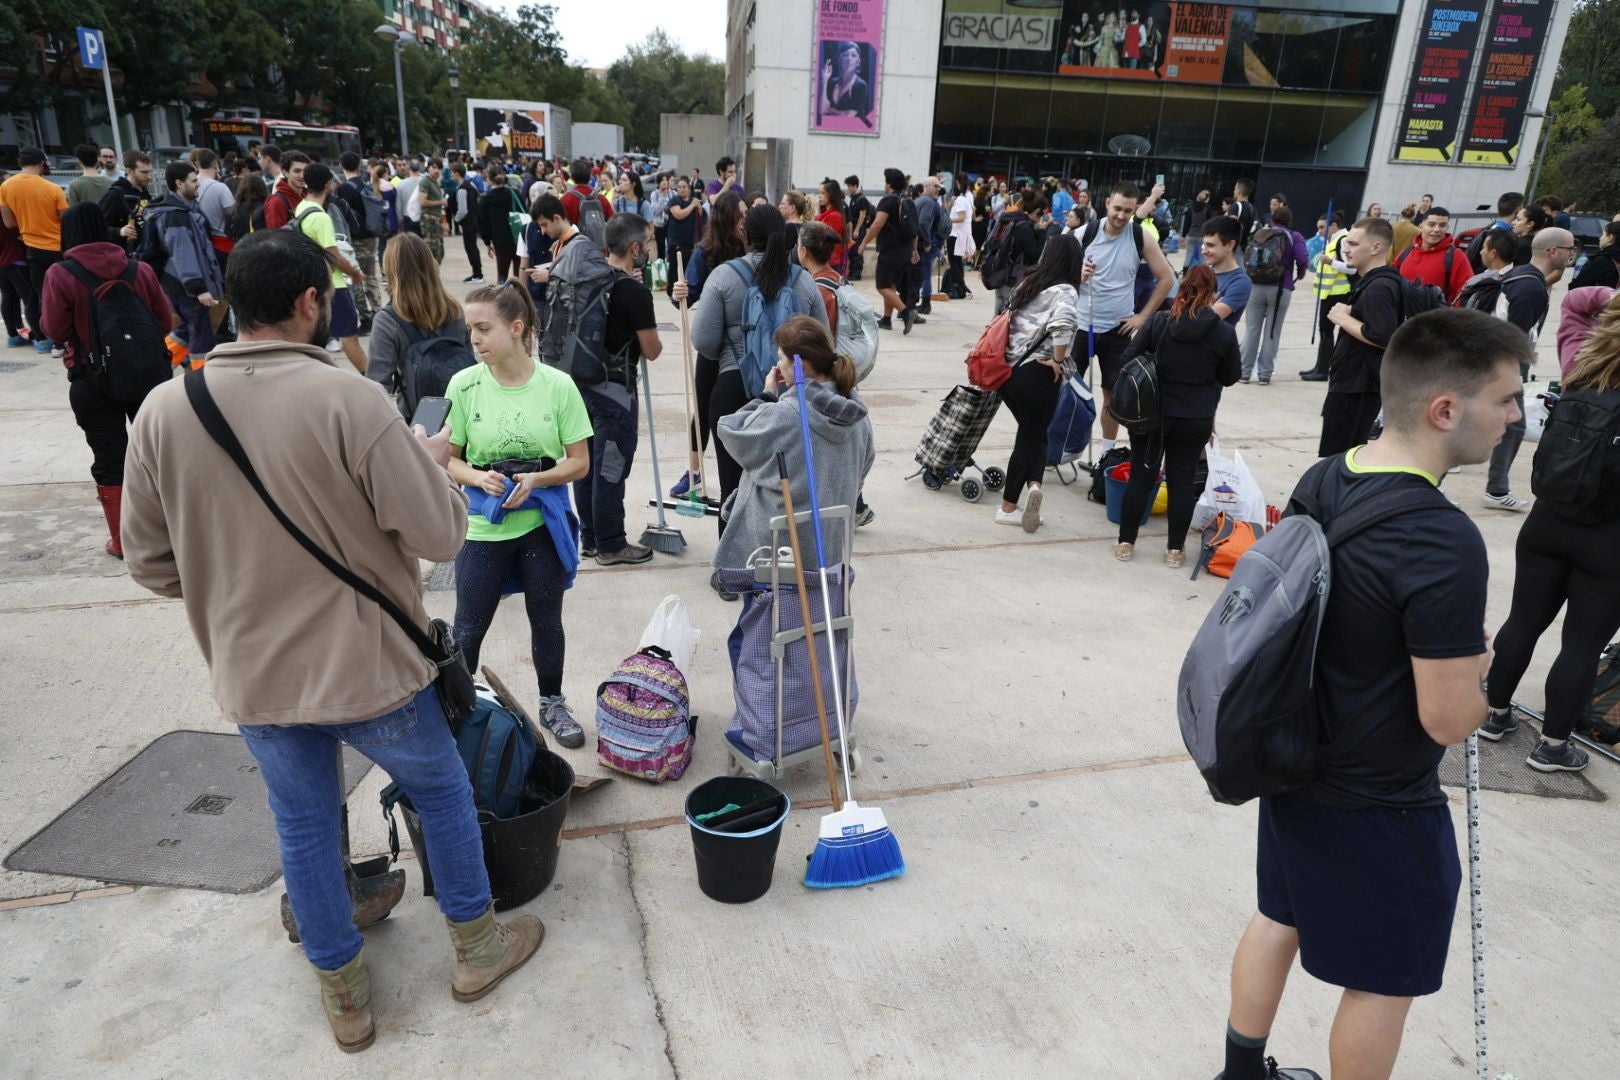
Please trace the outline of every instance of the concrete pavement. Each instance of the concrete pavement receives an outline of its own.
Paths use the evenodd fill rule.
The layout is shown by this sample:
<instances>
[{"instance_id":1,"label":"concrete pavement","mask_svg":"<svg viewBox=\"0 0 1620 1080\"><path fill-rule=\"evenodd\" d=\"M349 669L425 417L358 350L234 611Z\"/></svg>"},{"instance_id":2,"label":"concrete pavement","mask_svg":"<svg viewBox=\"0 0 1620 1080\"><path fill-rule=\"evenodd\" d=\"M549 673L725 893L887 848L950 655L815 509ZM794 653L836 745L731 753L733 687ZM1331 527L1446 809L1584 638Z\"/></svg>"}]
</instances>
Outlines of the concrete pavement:
<instances>
[{"instance_id":1,"label":"concrete pavement","mask_svg":"<svg viewBox=\"0 0 1620 1080\"><path fill-rule=\"evenodd\" d=\"M917 440L990 312L985 293L937 305L927 326L885 335L878 368L865 386L880 454L865 491L879 518L860 533L856 640L862 679L863 801L881 801L906 854L907 876L865 889L823 894L798 885L827 790L817 768L797 769L782 784L798 805L784 832L772 892L742 908L713 904L698 891L680 807L687 790L725 768L720 738L732 693L722 643L737 614L706 588L713 524L674 517L690 547L641 567L585 570L567 602L568 692L587 727L594 685L627 653L662 595L682 594L705 632L689 680L704 725L695 763L681 783L653 787L623 778L574 802L555 886L527 907L549 926L538 960L479 1004L456 1005L445 990L451 956L434 906L420 896L414 862L407 901L368 937L380 1038L368 1054L348 1059L329 1043L311 976L275 920L280 885L246 897L148 887L86 896L106 883L7 872L0 879L0 1022L9 1033L0 1074L22 1076L370 1075L424 1067L475 1076L518 1068L564 1077L1205 1077L1219 1070L1229 953L1252 908L1253 809L1215 806L1185 758L1174 719L1174 680L1185 647L1223 582L1169 572L1155 558L1162 517L1147 526L1136 562L1116 564L1102 508L1048 475L1043 528L1033 536L993 524L990 497L976 505L906 480ZM0 416L16 434L0 451L0 602L11 647L0 763L0 850L11 851L159 735L180 728L223 730L180 605L143 594L100 549L101 521L59 366L16 349L0 358ZM1616 806L1486 792L1484 828L1492 1061L1519 1076L1604 1077L1620 1057L1620 1031L1600 1004L1620 968L1599 915L1620 881L1604 840L1616 824ZM1241 450L1277 504L1314 456L1322 388L1293 378L1311 360L1309 311L1302 302L1285 328L1278 383L1228 390L1217 421L1225 445ZM1397 1076L1466 1078L1473 1068L1467 906L1461 906L1444 990L1414 1007ZM1268 1052L1324 1072L1335 993L1297 972ZM1484 532L1492 558L1490 623L1506 617L1519 517L1482 509L1483 465L1446 482ZM684 468L678 331L669 330L652 378L665 485ZM486 640L484 660L533 703L522 605L505 604ZM375 770L352 796L356 851L385 850ZM630 484L632 532L651 519L645 443ZM981 462L1004 464L1014 425L1003 413L982 443ZM1520 695L1534 704L1557 638L1550 630ZM448 244L444 276L455 296L466 270L458 244ZM1599 759L1587 774L1605 793L1620 790L1620 771ZM1527 495L1531 444L1516 465L1516 488ZM429 593L430 611L449 617L454 594ZM1548 328L1540 371L1555 371ZM569 760L592 770L590 742ZM658 317L679 326L662 297Z\"/></svg>"}]
</instances>

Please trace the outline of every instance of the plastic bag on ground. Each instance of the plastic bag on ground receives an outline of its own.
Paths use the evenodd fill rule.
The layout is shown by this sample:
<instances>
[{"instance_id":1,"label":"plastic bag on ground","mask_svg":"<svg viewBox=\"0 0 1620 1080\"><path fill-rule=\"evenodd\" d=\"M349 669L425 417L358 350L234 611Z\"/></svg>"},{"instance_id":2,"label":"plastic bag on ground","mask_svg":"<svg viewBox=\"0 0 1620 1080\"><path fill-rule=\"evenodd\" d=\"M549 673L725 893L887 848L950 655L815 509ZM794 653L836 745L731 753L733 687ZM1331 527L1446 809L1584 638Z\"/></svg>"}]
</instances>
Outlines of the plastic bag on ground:
<instances>
[{"instance_id":1,"label":"plastic bag on ground","mask_svg":"<svg viewBox=\"0 0 1620 1080\"><path fill-rule=\"evenodd\" d=\"M1240 520L1263 523L1266 519L1266 504L1263 491L1238 450L1229 458L1222 454L1218 439L1211 437L1206 453L1209 474L1207 483L1195 506L1192 528L1201 529L1218 514L1224 512Z\"/></svg>"},{"instance_id":2,"label":"plastic bag on ground","mask_svg":"<svg viewBox=\"0 0 1620 1080\"><path fill-rule=\"evenodd\" d=\"M656 646L668 652L673 663L683 674L689 676L693 654L702 632L692 624L685 604L679 596L671 594L665 597L654 612L642 635L638 648Z\"/></svg>"}]
</instances>

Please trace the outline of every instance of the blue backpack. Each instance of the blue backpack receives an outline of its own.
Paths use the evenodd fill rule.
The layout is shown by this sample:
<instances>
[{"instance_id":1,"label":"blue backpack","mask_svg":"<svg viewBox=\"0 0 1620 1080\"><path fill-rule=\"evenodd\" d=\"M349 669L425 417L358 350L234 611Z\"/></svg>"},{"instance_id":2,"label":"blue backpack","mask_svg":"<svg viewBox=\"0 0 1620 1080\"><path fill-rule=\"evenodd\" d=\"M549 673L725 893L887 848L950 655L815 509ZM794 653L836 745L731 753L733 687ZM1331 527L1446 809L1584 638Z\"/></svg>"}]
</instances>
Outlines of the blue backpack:
<instances>
[{"instance_id":1,"label":"blue backpack","mask_svg":"<svg viewBox=\"0 0 1620 1080\"><path fill-rule=\"evenodd\" d=\"M539 738L532 727L484 691L479 692L476 709L455 730L457 749L470 778L477 810L490 812L495 818L509 818L518 815L523 789L540 748ZM384 815L392 819L392 808L403 793L397 784L390 783L380 794Z\"/></svg>"},{"instance_id":2,"label":"blue backpack","mask_svg":"<svg viewBox=\"0 0 1620 1080\"><path fill-rule=\"evenodd\" d=\"M755 282L753 269L743 257L727 263L739 272L747 290L743 305L742 328L745 351L738 364L747 393L753 398L762 392L766 375L777 363L777 347L773 339L777 329L794 315L809 314L797 295L795 284L804 271L798 266L790 267L790 277L769 301Z\"/></svg>"}]
</instances>

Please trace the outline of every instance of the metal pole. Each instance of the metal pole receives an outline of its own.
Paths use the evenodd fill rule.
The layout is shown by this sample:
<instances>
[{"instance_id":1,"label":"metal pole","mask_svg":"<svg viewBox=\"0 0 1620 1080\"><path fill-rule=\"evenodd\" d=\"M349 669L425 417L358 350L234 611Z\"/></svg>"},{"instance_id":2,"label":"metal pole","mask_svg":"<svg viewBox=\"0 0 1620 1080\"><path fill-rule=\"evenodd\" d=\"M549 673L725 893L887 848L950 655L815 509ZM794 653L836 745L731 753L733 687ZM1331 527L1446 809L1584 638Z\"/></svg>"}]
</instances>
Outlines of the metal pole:
<instances>
[{"instance_id":1,"label":"metal pole","mask_svg":"<svg viewBox=\"0 0 1620 1080\"><path fill-rule=\"evenodd\" d=\"M1539 176L1545 159L1546 150L1554 118L1553 114L1549 111L1543 118L1543 128L1528 191L1526 197L1527 202L1534 199L1539 180Z\"/></svg>"},{"instance_id":2,"label":"metal pole","mask_svg":"<svg viewBox=\"0 0 1620 1080\"><path fill-rule=\"evenodd\" d=\"M1478 736L1477 732L1469 734L1466 743L1466 811L1469 860L1470 910L1473 981L1476 1071L1477 1080L1490 1080L1487 1032L1487 1003L1485 985L1483 889L1482 874L1482 844L1480 834L1480 773Z\"/></svg>"},{"instance_id":3,"label":"metal pole","mask_svg":"<svg viewBox=\"0 0 1620 1080\"><path fill-rule=\"evenodd\" d=\"M402 155L408 158L410 154L407 130L405 101L403 91L401 56L402 48L400 40L397 36L394 41L394 62L396 81L396 91Z\"/></svg>"},{"instance_id":4,"label":"metal pole","mask_svg":"<svg viewBox=\"0 0 1620 1080\"><path fill-rule=\"evenodd\" d=\"M105 54L105 48L103 44L102 53L102 72L110 123L112 128L114 145L118 160L118 167L123 168L123 151L121 131L115 106L113 91L110 75L110 63Z\"/></svg>"}]
</instances>

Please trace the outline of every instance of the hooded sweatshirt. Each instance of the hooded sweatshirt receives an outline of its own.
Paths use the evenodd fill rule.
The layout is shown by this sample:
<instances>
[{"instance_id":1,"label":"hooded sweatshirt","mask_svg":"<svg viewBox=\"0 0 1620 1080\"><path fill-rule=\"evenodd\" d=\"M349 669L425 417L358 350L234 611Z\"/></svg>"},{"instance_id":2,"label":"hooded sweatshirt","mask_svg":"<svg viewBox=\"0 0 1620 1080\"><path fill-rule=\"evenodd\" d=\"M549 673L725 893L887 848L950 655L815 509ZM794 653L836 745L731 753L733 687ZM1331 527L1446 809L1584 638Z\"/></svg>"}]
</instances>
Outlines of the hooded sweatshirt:
<instances>
[{"instance_id":1,"label":"hooded sweatshirt","mask_svg":"<svg viewBox=\"0 0 1620 1080\"><path fill-rule=\"evenodd\" d=\"M162 201L146 211L147 233L143 238L142 257L144 261L162 261L162 278L184 296L195 297L205 292L217 297L223 296L223 283L207 220L196 203L187 201L171 190Z\"/></svg>"},{"instance_id":2,"label":"hooded sweatshirt","mask_svg":"<svg viewBox=\"0 0 1620 1080\"><path fill-rule=\"evenodd\" d=\"M91 339L89 294L84 285L67 266L59 263L49 267L44 279L42 294L42 330L50 339L65 344L64 365L72 375ZM115 280L123 275L130 261L120 245L109 242L94 242L73 247L64 253L64 259L76 262L104 281ZM154 314L161 329L167 331L172 323L172 307L151 265L139 262L133 290Z\"/></svg>"},{"instance_id":3,"label":"hooded sweatshirt","mask_svg":"<svg viewBox=\"0 0 1620 1080\"><path fill-rule=\"evenodd\" d=\"M1561 304L1561 315L1556 334L1557 352L1561 373L1566 379L1574 365L1575 358L1590 336L1615 293L1615 289L1605 286L1588 286L1569 289Z\"/></svg>"},{"instance_id":4,"label":"hooded sweatshirt","mask_svg":"<svg viewBox=\"0 0 1620 1080\"><path fill-rule=\"evenodd\" d=\"M727 523L712 564L718 568L744 568L753 550L771 544L770 520L785 513L776 461L777 451L784 453L796 511L810 507L797 395L791 387L777 400L759 397L717 422L717 436L744 471L738 487L721 511ZM857 396L843 397L833 384L807 380L805 389L821 507L856 506L864 478L874 465L875 451L868 408ZM799 539L807 570L817 568L813 527L801 525Z\"/></svg>"},{"instance_id":5,"label":"hooded sweatshirt","mask_svg":"<svg viewBox=\"0 0 1620 1080\"><path fill-rule=\"evenodd\" d=\"M1431 249L1425 247L1420 238L1395 260L1395 267L1405 280L1441 287L1448 303L1453 303L1473 273L1472 266L1463 251L1455 247L1454 238L1448 234L1443 236L1439 244ZM1449 251L1451 265L1448 279L1445 263Z\"/></svg>"},{"instance_id":6,"label":"hooded sweatshirt","mask_svg":"<svg viewBox=\"0 0 1620 1080\"><path fill-rule=\"evenodd\" d=\"M707 274L703 301L698 305L692 327L692 341L697 352L705 356L718 358L718 369L721 373L737 370L744 351L743 310L748 288L744 273L735 269L734 263L743 262L756 273L763 254L754 251ZM810 315L826 326L825 306L818 296L818 287L810 275L793 266L788 284L782 287L794 289L798 312Z\"/></svg>"},{"instance_id":7,"label":"hooded sweatshirt","mask_svg":"<svg viewBox=\"0 0 1620 1080\"><path fill-rule=\"evenodd\" d=\"M295 191L285 177L278 179L271 195L266 201L264 209L265 227L270 228L278 228L287 224L291 219L303 197L302 193Z\"/></svg>"},{"instance_id":8,"label":"hooded sweatshirt","mask_svg":"<svg viewBox=\"0 0 1620 1080\"><path fill-rule=\"evenodd\" d=\"M1215 416L1223 388L1237 383L1241 373L1241 354L1235 329L1208 307L1189 317L1174 317L1168 312L1157 312L1132 340L1123 357L1127 360L1147 352L1156 352L1161 412L1164 417L1194 419L1209 418Z\"/></svg>"}]
</instances>

